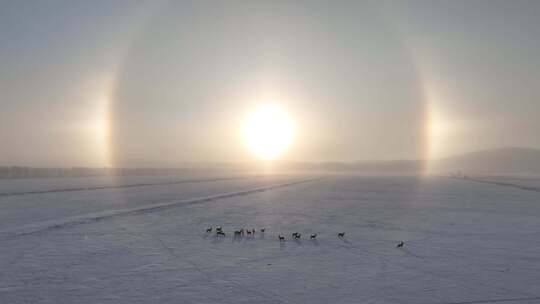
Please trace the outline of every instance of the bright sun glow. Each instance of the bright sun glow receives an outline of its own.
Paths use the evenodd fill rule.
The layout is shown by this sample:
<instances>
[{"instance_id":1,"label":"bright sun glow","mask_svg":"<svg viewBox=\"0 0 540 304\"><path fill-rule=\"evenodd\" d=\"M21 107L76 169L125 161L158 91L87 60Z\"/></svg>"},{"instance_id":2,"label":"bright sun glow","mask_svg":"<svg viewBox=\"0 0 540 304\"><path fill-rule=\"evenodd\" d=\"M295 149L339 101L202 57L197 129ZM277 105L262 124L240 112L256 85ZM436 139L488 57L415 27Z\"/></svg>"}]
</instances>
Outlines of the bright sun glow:
<instances>
[{"instance_id":1,"label":"bright sun glow","mask_svg":"<svg viewBox=\"0 0 540 304\"><path fill-rule=\"evenodd\" d=\"M242 130L245 142L249 149L258 156L266 160L273 159L286 150L291 143L294 137L294 121L288 116L286 112L276 105L266 104L258 107L251 113L247 117Z\"/></svg>"}]
</instances>

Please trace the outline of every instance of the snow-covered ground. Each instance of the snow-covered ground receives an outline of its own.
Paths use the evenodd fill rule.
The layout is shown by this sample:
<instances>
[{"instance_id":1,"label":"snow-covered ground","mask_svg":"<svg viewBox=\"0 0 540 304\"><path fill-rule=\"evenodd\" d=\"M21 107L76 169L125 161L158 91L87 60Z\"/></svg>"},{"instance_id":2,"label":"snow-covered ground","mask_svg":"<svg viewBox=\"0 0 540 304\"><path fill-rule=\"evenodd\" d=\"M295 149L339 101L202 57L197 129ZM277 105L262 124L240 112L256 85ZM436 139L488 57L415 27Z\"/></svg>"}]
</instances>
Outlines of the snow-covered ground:
<instances>
[{"instance_id":1,"label":"snow-covered ground","mask_svg":"<svg viewBox=\"0 0 540 304\"><path fill-rule=\"evenodd\" d=\"M511 187L445 178L332 176L316 179L310 176L274 176L270 177L248 177L190 182L0 196L0 303L403 303L540 303L540 193ZM233 238L231 232L242 227L267 230L252 237ZM98 181L84 186L80 180L67 185L40 186L34 189L64 189L100 185ZM204 231L208 226L222 225L227 235L219 238ZM290 240L290 233L302 232L302 240ZM9 192L18 192L17 183L9 185ZM319 234L316 240L306 239L311 232ZM287 241L279 243L278 234L286 235ZM337 237L337 232L347 232L343 240ZM32 191L33 187L21 186L20 191ZM399 241L405 241L404 248L395 248ZM134 184L146 184L143 177Z\"/></svg>"},{"instance_id":2,"label":"snow-covered ground","mask_svg":"<svg viewBox=\"0 0 540 304\"><path fill-rule=\"evenodd\" d=\"M510 187L518 188L524 190L540 192L540 177L536 176L503 176L499 175L493 176L481 176L473 176L468 179L470 180L478 182L497 184L495 185Z\"/></svg>"}]
</instances>

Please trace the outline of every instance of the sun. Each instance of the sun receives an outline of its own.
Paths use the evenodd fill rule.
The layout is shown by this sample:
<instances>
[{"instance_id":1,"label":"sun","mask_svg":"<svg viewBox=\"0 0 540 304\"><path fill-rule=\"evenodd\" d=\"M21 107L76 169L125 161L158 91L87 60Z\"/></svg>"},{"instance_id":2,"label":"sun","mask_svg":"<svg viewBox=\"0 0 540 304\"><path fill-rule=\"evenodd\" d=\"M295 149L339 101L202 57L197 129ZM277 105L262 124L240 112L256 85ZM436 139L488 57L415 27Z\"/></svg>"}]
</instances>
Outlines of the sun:
<instances>
[{"instance_id":1,"label":"sun","mask_svg":"<svg viewBox=\"0 0 540 304\"><path fill-rule=\"evenodd\" d=\"M295 123L285 111L280 107L274 104L263 104L255 108L247 117L243 125L242 130L243 136L245 143L250 150L259 157L265 160L270 160L274 159L286 150L293 141L295 133Z\"/></svg>"}]
</instances>

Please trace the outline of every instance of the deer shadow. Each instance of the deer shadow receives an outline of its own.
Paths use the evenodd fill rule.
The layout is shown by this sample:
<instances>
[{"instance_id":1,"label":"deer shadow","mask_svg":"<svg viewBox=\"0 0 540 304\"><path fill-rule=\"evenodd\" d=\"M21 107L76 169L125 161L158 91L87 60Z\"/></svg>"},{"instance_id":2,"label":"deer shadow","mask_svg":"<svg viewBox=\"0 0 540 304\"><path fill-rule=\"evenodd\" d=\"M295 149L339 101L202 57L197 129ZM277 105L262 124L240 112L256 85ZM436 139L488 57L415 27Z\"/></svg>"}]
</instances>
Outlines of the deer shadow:
<instances>
[{"instance_id":1,"label":"deer shadow","mask_svg":"<svg viewBox=\"0 0 540 304\"><path fill-rule=\"evenodd\" d=\"M338 238L344 243L349 244L351 243L346 239L343 237Z\"/></svg>"},{"instance_id":2,"label":"deer shadow","mask_svg":"<svg viewBox=\"0 0 540 304\"><path fill-rule=\"evenodd\" d=\"M211 243L214 244L222 243L226 238L225 236L216 236L218 235L214 236Z\"/></svg>"}]
</instances>

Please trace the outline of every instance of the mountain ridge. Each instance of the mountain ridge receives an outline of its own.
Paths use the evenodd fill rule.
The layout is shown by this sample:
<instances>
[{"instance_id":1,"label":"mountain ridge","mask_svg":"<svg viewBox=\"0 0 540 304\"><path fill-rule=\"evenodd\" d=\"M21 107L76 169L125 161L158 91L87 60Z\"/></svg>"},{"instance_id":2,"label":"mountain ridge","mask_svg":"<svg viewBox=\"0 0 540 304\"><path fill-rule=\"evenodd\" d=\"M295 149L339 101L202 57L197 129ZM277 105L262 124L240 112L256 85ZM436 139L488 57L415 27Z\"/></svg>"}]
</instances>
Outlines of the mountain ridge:
<instances>
[{"instance_id":1,"label":"mountain ridge","mask_svg":"<svg viewBox=\"0 0 540 304\"><path fill-rule=\"evenodd\" d=\"M501 148L480 150L434 160L381 160L346 162L310 162L278 161L270 163L253 162L233 163L181 163L168 167L155 167L98 168L82 167L56 168L41 168L18 166L0 166L0 179L42 177L79 177L117 175L170 175L206 171L215 173L226 172L248 172L258 174L262 172L280 173L303 172L356 173L413 174L427 173L432 174L502 174L525 175L540 175L540 149L524 147L503 147Z\"/></svg>"}]
</instances>

